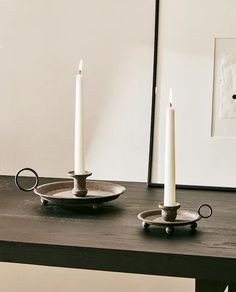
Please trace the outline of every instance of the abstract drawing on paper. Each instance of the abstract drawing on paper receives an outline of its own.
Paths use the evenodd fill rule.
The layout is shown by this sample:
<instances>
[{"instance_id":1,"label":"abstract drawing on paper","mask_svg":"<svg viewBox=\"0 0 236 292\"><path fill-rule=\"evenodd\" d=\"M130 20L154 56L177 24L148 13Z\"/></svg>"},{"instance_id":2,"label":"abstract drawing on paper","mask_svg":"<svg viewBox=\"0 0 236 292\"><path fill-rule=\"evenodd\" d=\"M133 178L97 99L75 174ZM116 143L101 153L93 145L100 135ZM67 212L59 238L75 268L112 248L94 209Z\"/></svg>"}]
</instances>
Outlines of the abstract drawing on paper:
<instances>
[{"instance_id":1,"label":"abstract drawing on paper","mask_svg":"<svg viewBox=\"0 0 236 292\"><path fill-rule=\"evenodd\" d=\"M211 136L221 138L236 138L236 38L215 38L214 63L214 76L212 108L212 115Z\"/></svg>"},{"instance_id":2,"label":"abstract drawing on paper","mask_svg":"<svg viewBox=\"0 0 236 292\"><path fill-rule=\"evenodd\" d=\"M219 94L219 117L225 119L236 119L236 53L235 55L227 53L223 53L225 54L222 54L218 69L219 70L217 76L218 74L219 80L218 78Z\"/></svg>"}]
</instances>

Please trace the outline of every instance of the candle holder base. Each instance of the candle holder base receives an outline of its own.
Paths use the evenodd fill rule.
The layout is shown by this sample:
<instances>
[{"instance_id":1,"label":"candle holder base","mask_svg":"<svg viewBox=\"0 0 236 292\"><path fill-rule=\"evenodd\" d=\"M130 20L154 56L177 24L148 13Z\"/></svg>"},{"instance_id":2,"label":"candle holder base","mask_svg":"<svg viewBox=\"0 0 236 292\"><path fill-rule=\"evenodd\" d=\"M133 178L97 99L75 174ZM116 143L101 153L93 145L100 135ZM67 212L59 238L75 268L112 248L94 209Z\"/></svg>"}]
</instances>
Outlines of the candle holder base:
<instances>
[{"instance_id":1,"label":"candle holder base","mask_svg":"<svg viewBox=\"0 0 236 292\"><path fill-rule=\"evenodd\" d=\"M169 221L165 220L165 215L163 215L163 210L167 208L170 210L171 207L164 207L161 203L160 205L161 209L150 210L142 212L138 215L138 220L139 218L142 222L142 226L144 230L148 230L148 228L152 225L163 227L165 228L165 230L166 234L171 235L173 234L175 227L185 226L189 225L192 232L193 231L197 228L197 221L198 221L203 218L209 218L212 214L213 212L211 206L207 204L203 204L199 207L197 212L190 211L186 210L179 210L175 221ZM177 213L177 209L181 207L179 203L175 208L176 213ZM202 212L202 209L205 209L205 212ZM173 216L171 219L172 220Z\"/></svg>"},{"instance_id":2,"label":"candle holder base","mask_svg":"<svg viewBox=\"0 0 236 292\"><path fill-rule=\"evenodd\" d=\"M68 171L68 175L74 179L74 186L72 190L72 194L76 196L77 197L82 197L86 196L88 191L87 188L86 183L87 177L92 175L92 173L90 172L86 172L83 174L74 174L74 171L70 171L69 173Z\"/></svg>"},{"instance_id":3,"label":"candle holder base","mask_svg":"<svg viewBox=\"0 0 236 292\"><path fill-rule=\"evenodd\" d=\"M162 210L161 214L162 212L162 217L165 221L174 222L177 216L177 211L180 207L181 205L178 203L177 202L175 206L164 206L164 204L163 203L159 204L159 208Z\"/></svg>"},{"instance_id":4,"label":"candle holder base","mask_svg":"<svg viewBox=\"0 0 236 292\"><path fill-rule=\"evenodd\" d=\"M83 208L91 207L96 210L100 208L104 203L112 201L116 199L125 192L126 188L118 184L102 181L94 181L90 180L86 181L86 178L92 173L88 172L82 175L74 175L73 171L69 172L69 174L75 181L75 186L73 180L62 180L39 185L39 177L36 171L32 169L28 168L23 168L16 173L15 179L15 183L19 189L26 192L33 191L36 195L40 197L40 200L43 206L47 207L49 203L60 206L60 207L79 212ZM19 175L26 170L31 171L35 176L36 180L34 185L30 188L26 188L20 184ZM72 193L75 187L75 194Z\"/></svg>"}]
</instances>

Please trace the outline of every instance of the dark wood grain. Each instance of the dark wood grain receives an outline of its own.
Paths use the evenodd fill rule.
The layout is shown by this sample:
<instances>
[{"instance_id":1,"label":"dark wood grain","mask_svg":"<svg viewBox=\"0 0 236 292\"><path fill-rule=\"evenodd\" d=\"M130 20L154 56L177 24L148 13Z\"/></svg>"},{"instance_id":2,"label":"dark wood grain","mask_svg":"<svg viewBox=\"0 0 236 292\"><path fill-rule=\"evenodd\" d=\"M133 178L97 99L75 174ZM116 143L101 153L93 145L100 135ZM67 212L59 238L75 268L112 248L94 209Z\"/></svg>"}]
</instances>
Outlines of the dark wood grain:
<instances>
[{"instance_id":1,"label":"dark wood grain","mask_svg":"<svg viewBox=\"0 0 236 292\"><path fill-rule=\"evenodd\" d=\"M200 280L196 280L195 285L195 292L224 292L227 286L228 285L224 282L216 281L202 280L198 279Z\"/></svg>"},{"instance_id":2,"label":"dark wood grain","mask_svg":"<svg viewBox=\"0 0 236 292\"><path fill-rule=\"evenodd\" d=\"M159 203L163 201L163 189L148 189L144 183L121 183L128 189L120 198L113 202L107 204L99 211L93 211L92 209L66 210L53 205L41 206L38 196L31 192L25 193L15 187L13 177L1 176L0 181L0 260L2 261L88 269L172 276L217 280L228 282L235 280L236 260L236 230L235 226L236 218L235 210L236 194L223 192L178 190L177 197L183 208L195 211L201 203L209 203L213 208L214 213L211 218L199 221L197 232L191 233L188 227L178 227L173 237L168 237L163 228L151 227L146 233L142 230L141 223L137 218L137 214L142 211L157 208ZM55 181L55 179L40 179L40 183Z\"/></svg>"},{"instance_id":3,"label":"dark wood grain","mask_svg":"<svg viewBox=\"0 0 236 292\"><path fill-rule=\"evenodd\" d=\"M231 282L228 287L228 292L236 292L236 282Z\"/></svg>"}]
</instances>

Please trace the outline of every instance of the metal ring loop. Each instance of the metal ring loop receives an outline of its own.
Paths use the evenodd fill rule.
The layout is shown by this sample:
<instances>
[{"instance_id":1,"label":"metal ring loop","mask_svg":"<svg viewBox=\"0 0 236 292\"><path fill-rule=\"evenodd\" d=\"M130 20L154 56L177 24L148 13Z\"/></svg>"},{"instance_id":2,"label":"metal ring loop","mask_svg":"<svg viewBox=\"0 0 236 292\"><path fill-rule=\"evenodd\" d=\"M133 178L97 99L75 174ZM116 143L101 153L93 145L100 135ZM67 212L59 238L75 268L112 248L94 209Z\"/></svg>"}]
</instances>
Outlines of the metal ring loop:
<instances>
[{"instance_id":1,"label":"metal ring loop","mask_svg":"<svg viewBox=\"0 0 236 292\"><path fill-rule=\"evenodd\" d=\"M198 214L203 218L207 218L211 217L211 216L213 213L212 207L208 204L203 204L199 206L198 210ZM201 209L204 207L208 207L209 209L209 214L206 216L205 216L201 214Z\"/></svg>"},{"instance_id":2,"label":"metal ring loop","mask_svg":"<svg viewBox=\"0 0 236 292\"><path fill-rule=\"evenodd\" d=\"M39 182L39 178L37 172L31 168L21 168L23 169L19 170L15 176L15 183L18 188L23 191L28 192L33 190L37 187ZM35 183L32 187L27 189L22 187L19 183L18 179L21 172L25 171L27 171L25 170L30 171L35 175L35 179L36 179Z\"/></svg>"}]
</instances>

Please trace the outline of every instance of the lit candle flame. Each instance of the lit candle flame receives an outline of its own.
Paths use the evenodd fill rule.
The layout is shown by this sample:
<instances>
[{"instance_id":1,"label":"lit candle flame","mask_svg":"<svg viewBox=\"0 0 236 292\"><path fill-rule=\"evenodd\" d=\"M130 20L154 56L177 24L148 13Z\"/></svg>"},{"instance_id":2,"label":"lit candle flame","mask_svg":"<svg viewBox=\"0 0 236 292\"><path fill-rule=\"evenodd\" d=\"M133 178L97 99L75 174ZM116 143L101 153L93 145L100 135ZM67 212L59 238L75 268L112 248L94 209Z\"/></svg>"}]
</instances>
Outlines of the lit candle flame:
<instances>
[{"instance_id":1,"label":"lit candle flame","mask_svg":"<svg viewBox=\"0 0 236 292\"><path fill-rule=\"evenodd\" d=\"M170 88L169 93L169 104L171 108L173 105L173 95L172 88Z\"/></svg>"},{"instance_id":2,"label":"lit candle flame","mask_svg":"<svg viewBox=\"0 0 236 292\"><path fill-rule=\"evenodd\" d=\"M81 59L79 65L78 73L81 75L82 75L83 63L83 59Z\"/></svg>"}]
</instances>

